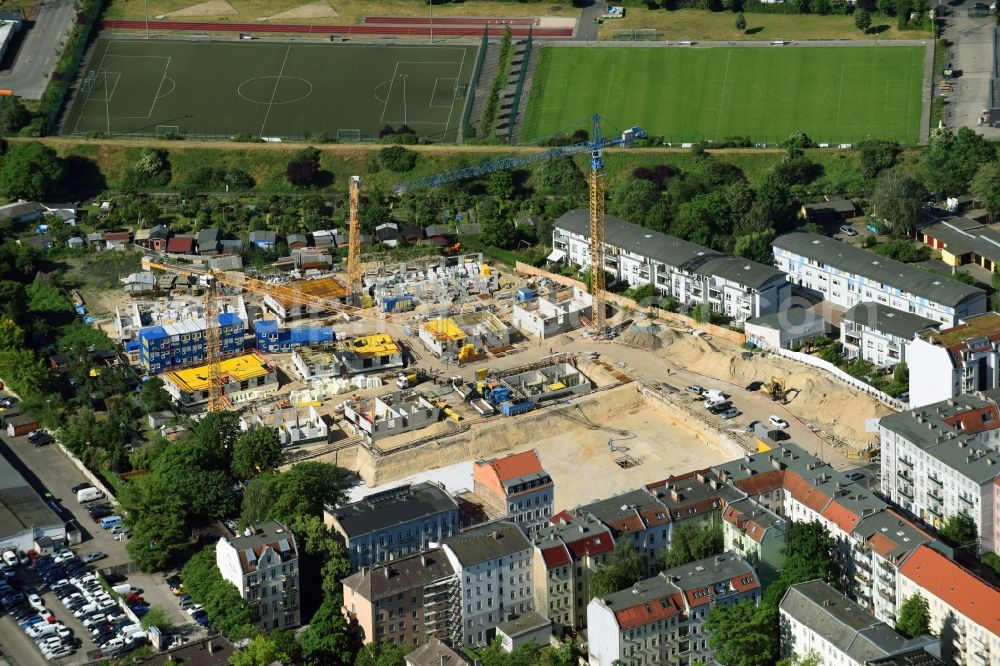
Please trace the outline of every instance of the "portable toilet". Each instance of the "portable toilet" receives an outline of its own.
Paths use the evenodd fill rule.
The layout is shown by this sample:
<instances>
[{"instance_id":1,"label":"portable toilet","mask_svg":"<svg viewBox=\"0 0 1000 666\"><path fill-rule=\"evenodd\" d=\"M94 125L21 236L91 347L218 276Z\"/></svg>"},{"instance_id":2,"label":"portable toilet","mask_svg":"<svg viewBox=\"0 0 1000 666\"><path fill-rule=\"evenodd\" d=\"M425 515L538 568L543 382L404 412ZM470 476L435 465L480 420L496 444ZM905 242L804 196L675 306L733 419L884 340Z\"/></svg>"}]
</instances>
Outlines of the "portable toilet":
<instances>
[{"instance_id":1,"label":"portable toilet","mask_svg":"<svg viewBox=\"0 0 1000 666\"><path fill-rule=\"evenodd\" d=\"M517 290L515 296L517 302L526 302L531 300L535 298L534 292L530 289L526 287L522 287Z\"/></svg>"}]
</instances>

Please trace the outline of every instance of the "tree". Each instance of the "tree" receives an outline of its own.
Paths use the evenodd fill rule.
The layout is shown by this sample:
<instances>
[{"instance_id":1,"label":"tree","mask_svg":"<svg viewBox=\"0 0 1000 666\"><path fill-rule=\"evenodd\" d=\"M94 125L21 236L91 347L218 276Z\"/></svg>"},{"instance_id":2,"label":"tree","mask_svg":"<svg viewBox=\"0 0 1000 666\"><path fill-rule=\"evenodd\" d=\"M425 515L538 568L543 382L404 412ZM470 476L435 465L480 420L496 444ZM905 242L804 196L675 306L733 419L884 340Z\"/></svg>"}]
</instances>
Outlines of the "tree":
<instances>
[{"instance_id":1,"label":"tree","mask_svg":"<svg viewBox=\"0 0 1000 666\"><path fill-rule=\"evenodd\" d=\"M591 598L604 596L626 588L642 579L645 568L642 555L635 548L630 540L623 540L616 544L606 565L598 569L591 580L590 593Z\"/></svg>"},{"instance_id":2,"label":"tree","mask_svg":"<svg viewBox=\"0 0 1000 666\"><path fill-rule=\"evenodd\" d=\"M871 14L866 10L862 9L855 13L855 26L864 33L866 34L872 23Z\"/></svg>"},{"instance_id":3,"label":"tree","mask_svg":"<svg viewBox=\"0 0 1000 666\"><path fill-rule=\"evenodd\" d=\"M909 597L901 603L895 628L906 637L913 638L930 634L930 621L929 606L927 600L918 593Z\"/></svg>"},{"instance_id":4,"label":"tree","mask_svg":"<svg viewBox=\"0 0 1000 666\"><path fill-rule=\"evenodd\" d=\"M776 232L770 228L763 231L751 233L739 236L734 236L733 255L765 264L773 263L773 257L772 242L776 236Z\"/></svg>"},{"instance_id":5,"label":"tree","mask_svg":"<svg viewBox=\"0 0 1000 666\"><path fill-rule=\"evenodd\" d=\"M876 7L879 12L888 16L893 16L896 12L896 4L895 0L876 0Z\"/></svg>"},{"instance_id":6,"label":"tree","mask_svg":"<svg viewBox=\"0 0 1000 666\"><path fill-rule=\"evenodd\" d=\"M486 185L486 191L491 196L501 200L507 200L511 198L515 195L515 188L512 171L508 169L495 171L488 175Z\"/></svg>"},{"instance_id":7,"label":"tree","mask_svg":"<svg viewBox=\"0 0 1000 666\"><path fill-rule=\"evenodd\" d=\"M561 157L563 158L545 160L538 166L537 179L539 192L546 195L567 196L575 196L581 194L586 190L587 184L583 174L571 157Z\"/></svg>"},{"instance_id":8,"label":"tree","mask_svg":"<svg viewBox=\"0 0 1000 666\"><path fill-rule=\"evenodd\" d=\"M11 199L46 200L51 201L59 195L56 189L62 178L63 172L62 163L53 149L38 142L12 144L0 165L0 193Z\"/></svg>"},{"instance_id":9,"label":"tree","mask_svg":"<svg viewBox=\"0 0 1000 666\"><path fill-rule=\"evenodd\" d=\"M272 427L257 427L249 430L240 436L236 441L232 458L232 470L235 477L242 480L250 479L264 472L273 472L280 465L282 448L277 432Z\"/></svg>"},{"instance_id":10,"label":"tree","mask_svg":"<svg viewBox=\"0 0 1000 666\"><path fill-rule=\"evenodd\" d=\"M273 663L297 663L301 657L301 651L292 633L286 630L277 629L265 634L257 635L245 646L233 654L230 658L230 666L269 666Z\"/></svg>"},{"instance_id":11,"label":"tree","mask_svg":"<svg viewBox=\"0 0 1000 666\"><path fill-rule=\"evenodd\" d=\"M743 13L741 12L737 14L735 21L735 25L736 29L743 33L746 29L747 23Z\"/></svg>"},{"instance_id":12,"label":"tree","mask_svg":"<svg viewBox=\"0 0 1000 666\"><path fill-rule=\"evenodd\" d=\"M884 220L892 234L899 236L907 235L923 219L928 193L920 182L899 170L891 170L882 174L877 181L872 194L873 216L877 220Z\"/></svg>"},{"instance_id":13,"label":"tree","mask_svg":"<svg viewBox=\"0 0 1000 666\"><path fill-rule=\"evenodd\" d=\"M286 472L262 474L253 480L244 492L242 521L246 524L255 524L273 519L290 522L297 517L321 516L325 503L336 504L344 500L347 483L340 469L327 463L305 462L294 466Z\"/></svg>"},{"instance_id":14,"label":"tree","mask_svg":"<svg viewBox=\"0 0 1000 666\"><path fill-rule=\"evenodd\" d=\"M140 401L144 409L148 412L165 411L171 406L172 399L169 393L165 390L163 380L158 376L153 376L146 379L142 384L140 391Z\"/></svg>"},{"instance_id":15,"label":"tree","mask_svg":"<svg viewBox=\"0 0 1000 666\"><path fill-rule=\"evenodd\" d=\"M880 139L867 139L857 144L859 158L862 176L866 179L874 179L882 172L895 166L901 148L897 142Z\"/></svg>"},{"instance_id":16,"label":"tree","mask_svg":"<svg viewBox=\"0 0 1000 666\"><path fill-rule=\"evenodd\" d=\"M942 538L950 545L956 548L974 545L978 538L978 532L976 524L974 520L969 513L964 511L947 519L941 529Z\"/></svg>"},{"instance_id":17,"label":"tree","mask_svg":"<svg viewBox=\"0 0 1000 666\"><path fill-rule=\"evenodd\" d=\"M501 211L496 199L492 197L487 197L480 200L476 208L477 218L481 226L480 238L485 243L503 249L509 248L514 244L516 237L516 229L512 220Z\"/></svg>"},{"instance_id":18,"label":"tree","mask_svg":"<svg viewBox=\"0 0 1000 666\"><path fill-rule=\"evenodd\" d=\"M31 121L31 115L18 97L10 95L0 97L0 133L5 134L15 134Z\"/></svg>"},{"instance_id":19,"label":"tree","mask_svg":"<svg viewBox=\"0 0 1000 666\"><path fill-rule=\"evenodd\" d=\"M1000 162L989 162L981 165L972 180L970 190L974 196L982 202L993 219L1000 218Z\"/></svg>"},{"instance_id":20,"label":"tree","mask_svg":"<svg viewBox=\"0 0 1000 666\"><path fill-rule=\"evenodd\" d=\"M119 496L122 505L126 510L126 522L132 531L126 547L132 560L144 571L156 571L165 569L174 556L188 546L188 540L184 530L186 509L179 497L160 479L153 475L134 478L125 486Z\"/></svg>"},{"instance_id":21,"label":"tree","mask_svg":"<svg viewBox=\"0 0 1000 666\"><path fill-rule=\"evenodd\" d=\"M11 318L0 318L0 351L7 350L16 350L21 349L25 339L25 335L23 329L19 326Z\"/></svg>"},{"instance_id":22,"label":"tree","mask_svg":"<svg viewBox=\"0 0 1000 666\"><path fill-rule=\"evenodd\" d=\"M718 222L726 217L724 194L720 190L696 196L678 207L674 220L670 228L671 234L690 242L718 248L721 236Z\"/></svg>"},{"instance_id":23,"label":"tree","mask_svg":"<svg viewBox=\"0 0 1000 666\"><path fill-rule=\"evenodd\" d=\"M715 658L725 666L761 666L774 663L777 657L779 644L778 633L778 614L775 606L766 605L758 606L751 600L744 600L736 604L727 606L713 606L706 615L705 629L709 634L709 645Z\"/></svg>"},{"instance_id":24,"label":"tree","mask_svg":"<svg viewBox=\"0 0 1000 666\"><path fill-rule=\"evenodd\" d=\"M398 173L402 173L410 171L417 165L418 154L399 145L394 145L379 150L374 157L375 166L379 168L384 169Z\"/></svg>"},{"instance_id":25,"label":"tree","mask_svg":"<svg viewBox=\"0 0 1000 666\"><path fill-rule=\"evenodd\" d=\"M160 606L151 606L146 614L142 616L141 623L142 628L147 630L151 627L156 627L162 632L168 632L173 628L173 624L168 612Z\"/></svg>"},{"instance_id":26,"label":"tree","mask_svg":"<svg viewBox=\"0 0 1000 666\"><path fill-rule=\"evenodd\" d=\"M293 185L297 187L310 187L317 183L320 172L320 151L311 146L295 154L286 167L286 179Z\"/></svg>"},{"instance_id":27,"label":"tree","mask_svg":"<svg viewBox=\"0 0 1000 666\"><path fill-rule=\"evenodd\" d=\"M674 568L694 561L720 554L724 551L724 542L721 526L702 524L689 520L676 523L671 536L671 544L669 549L662 551L659 564L664 569Z\"/></svg>"},{"instance_id":28,"label":"tree","mask_svg":"<svg viewBox=\"0 0 1000 666\"><path fill-rule=\"evenodd\" d=\"M817 521L809 522L794 522L790 524L786 544L783 550L784 560L780 578L766 589L763 601L775 609L790 585L820 578L835 587L839 587L843 576L836 554L836 541L822 524Z\"/></svg>"},{"instance_id":29,"label":"tree","mask_svg":"<svg viewBox=\"0 0 1000 666\"><path fill-rule=\"evenodd\" d=\"M613 188L608 205L608 212L624 219L640 224L644 222L648 210L661 199L659 190L654 182L644 179L628 180Z\"/></svg>"},{"instance_id":30,"label":"tree","mask_svg":"<svg viewBox=\"0 0 1000 666\"><path fill-rule=\"evenodd\" d=\"M251 607L242 597L238 589L231 583L223 578L216 564L215 544L206 547L191 557L181 570L181 574L186 590L196 602L202 604L218 629L230 638L234 640L252 636L256 632L251 623Z\"/></svg>"},{"instance_id":31,"label":"tree","mask_svg":"<svg viewBox=\"0 0 1000 666\"><path fill-rule=\"evenodd\" d=\"M906 362L898 362L893 369L893 380L898 383L903 384L907 384L909 380L909 374Z\"/></svg>"},{"instance_id":32,"label":"tree","mask_svg":"<svg viewBox=\"0 0 1000 666\"><path fill-rule=\"evenodd\" d=\"M307 663L326 666L348 666L353 663L353 654L347 632L346 620L340 610L342 603L340 595L326 598L313 616L308 627L298 637L303 657Z\"/></svg>"},{"instance_id":33,"label":"tree","mask_svg":"<svg viewBox=\"0 0 1000 666\"><path fill-rule=\"evenodd\" d=\"M404 658L408 651L402 647L393 643L383 642L365 644L357 655L353 666L403 666L405 662Z\"/></svg>"},{"instance_id":34,"label":"tree","mask_svg":"<svg viewBox=\"0 0 1000 666\"><path fill-rule=\"evenodd\" d=\"M964 127L955 132L945 128L937 128L932 131L923 155L920 176L927 188L937 197L958 196L968 191L972 180L982 164L997 161L996 152L992 144L969 128Z\"/></svg>"}]
</instances>

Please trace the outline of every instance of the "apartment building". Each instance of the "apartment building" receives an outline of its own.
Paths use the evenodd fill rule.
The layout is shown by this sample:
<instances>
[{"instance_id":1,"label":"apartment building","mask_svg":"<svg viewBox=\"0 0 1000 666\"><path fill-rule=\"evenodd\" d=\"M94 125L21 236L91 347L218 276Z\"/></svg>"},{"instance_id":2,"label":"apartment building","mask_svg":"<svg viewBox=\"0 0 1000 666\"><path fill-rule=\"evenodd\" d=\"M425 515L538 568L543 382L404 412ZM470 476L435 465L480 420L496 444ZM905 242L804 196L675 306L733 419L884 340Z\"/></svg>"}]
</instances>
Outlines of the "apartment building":
<instances>
[{"instance_id":1,"label":"apartment building","mask_svg":"<svg viewBox=\"0 0 1000 666\"><path fill-rule=\"evenodd\" d=\"M704 624L706 614L713 607L730 605L745 600L759 601L762 588L753 568L737 554L729 552L722 555L697 561L665 571L654 577L640 581L630 588L591 600L587 607L589 666L683 666L697 662L714 663Z\"/></svg>"},{"instance_id":2,"label":"apartment building","mask_svg":"<svg viewBox=\"0 0 1000 666\"><path fill-rule=\"evenodd\" d=\"M773 243L775 266L787 274L787 280L841 307L851 308L861 302L877 302L904 312L916 314L949 326L962 319L985 312L988 308L984 290L896 261L826 236L803 232L795 232L778 237Z\"/></svg>"},{"instance_id":3,"label":"apartment building","mask_svg":"<svg viewBox=\"0 0 1000 666\"><path fill-rule=\"evenodd\" d=\"M216 563L222 577L238 589L242 598L252 606L251 621L262 630L294 628L300 624L298 551L294 535L277 521L271 521L248 530L249 534L245 533L231 538L222 537L216 545Z\"/></svg>"},{"instance_id":4,"label":"apartment building","mask_svg":"<svg viewBox=\"0 0 1000 666\"><path fill-rule=\"evenodd\" d=\"M716 312L740 321L775 312L790 295L790 288L781 272L771 267L741 258L730 257L708 248L638 226L609 215L605 219L606 271L612 275L615 281L627 283L630 287L652 284L660 294L674 297L682 304L707 304ZM566 212L553 225L553 256L586 270L590 263L590 233L589 210L577 209Z\"/></svg>"},{"instance_id":5,"label":"apartment building","mask_svg":"<svg viewBox=\"0 0 1000 666\"><path fill-rule=\"evenodd\" d=\"M790 586L779 604L781 631L781 653L784 658L801 657L811 653L818 655L822 664L842 666L865 666L871 661L926 648L936 649L937 640L930 636L907 639L860 607L856 603L820 579Z\"/></svg>"},{"instance_id":6,"label":"apartment building","mask_svg":"<svg viewBox=\"0 0 1000 666\"><path fill-rule=\"evenodd\" d=\"M292 350L292 364L299 376L306 381L334 377L347 377L354 374L378 372L403 367L402 351L390 335L383 333L340 340L332 343L313 346L300 345Z\"/></svg>"},{"instance_id":7,"label":"apartment building","mask_svg":"<svg viewBox=\"0 0 1000 666\"><path fill-rule=\"evenodd\" d=\"M257 350L269 353L284 353L301 346L314 346L333 342L336 338L333 328L328 326L322 327L283 327L273 320L259 320L254 323L254 332Z\"/></svg>"},{"instance_id":8,"label":"apartment building","mask_svg":"<svg viewBox=\"0 0 1000 666\"><path fill-rule=\"evenodd\" d=\"M784 562L783 552L787 539L789 524L787 520L751 498L746 498L728 503L722 514L723 540L725 550L738 552L756 571L762 583L766 585L778 578Z\"/></svg>"},{"instance_id":9,"label":"apartment building","mask_svg":"<svg viewBox=\"0 0 1000 666\"><path fill-rule=\"evenodd\" d=\"M324 523L338 533L344 541L353 570L400 558L429 548L432 543L438 543L459 532L458 504L441 485L430 482L407 484L367 496L359 501L339 507L327 506L324 510Z\"/></svg>"},{"instance_id":10,"label":"apartment building","mask_svg":"<svg viewBox=\"0 0 1000 666\"><path fill-rule=\"evenodd\" d=\"M516 614L533 610L532 546L517 524L507 521L498 521L477 527L443 540L443 550L457 576L460 595L460 622L453 636L453 641L469 646L484 646L490 644L496 635L496 626Z\"/></svg>"},{"instance_id":11,"label":"apartment building","mask_svg":"<svg viewBox=\"0 0 1000 666\"><path fill-rule=\"evenodd\" d=\"M941 637L941 656L945 662L968 666L1000 666L1000 590L978 578L955 562L936 550L925 545L919 547L900 569L899 595L902 600L919 593L928 601L931 631Z\"/></svg>"},{"instance_id":12,"label":"apartment building","mask_svg":"<svg viewBox=\"0 0 1000 666\"><path fill-rule=\"evenodd\" d=\"M960 395L953 398L884 417L879 421L882 491L896 503L938 528L951 516L966 513L975 520L983 551L997 551L1000 541L1000 513L997 506L996 492L1000 466L1000 409L995 401L972 395Z\"/></svg>"},{"instance_id":13,"label":"apartment building","mask_svg":"<svg viewBox=\"0 0 1000 666\"><path fill-rule=\"evenodd\" d=\"M840 327L841 341L845 355L850 359L861 358L881 367L891 367L901 362L906 362L908 347L916 335L928 331L936 331L940 329L940 322L915 314L896 309L877 302L864 302L856 305L845 312Z\"/></svg>"},{"instance_id":14,"label":"apartment building","mask_svg":"<svg viewBox=\"0 0 1000 666\"><path fill-rule=\"evenodd\" d=\"M179 368L203 363L207 360L206 349L206 319L198 317L140 329L137 334L140 365L148 374L157 374L173 368ZM237 314L225 312L218 315L219 329L219 347L222 358L244 353L245 325Z\"/></svg>"},{"instance_id":15,"label":"apartment building","mask_svg":"<svg viewBox=\"0 0 1000 666\"><path fill-rule=\"evenodd\" d=\"M551 477L543 468L536 450L532 450L484 461L476 461L473 467L474 493L496 512L517 525L528 535L533 534L553 516L554 484Z\"/></svg>"},{"instance_id":16,"label":"apartment building","mask_svg":"<svg viewBox=\"0 0 1000 666\"><path fill-rule=\"evenodd\" d=\"M533 553L532 574L535 610L549 617L553 622L553 631L558 634L564 627L581 628L586 626L590 581L598 566L606 563L615 543L610 530L599 521L589 516L576 517L560 514L533 536Z\"/></svg>"},{"instance_id":17,"label":"apartment building","mask_svg":"<svg viewBox=\"0 0 1000 666\"><path fill-rule=\"evenodd\" d=\"M909 384L911 406L921 406L968 393L993 389L1000 387L1000 314L992 312L965 319L962 323L939 331L927 331L913 339L909 349L911 370Z\"/></svg>"},{"instance_id":18,"label":"apartment building","mask_svg":"<svg viewBox=\"0 0 1000 666\"><path fill-rule=\"evenodd\" d=\"M280 387L276 367L259 354L252 353L223 359L219 365L219 391L224 405L229 408L236 404L264 398L277 392ZM196 366L169 370L163 374L164 388L182 408L188 411L199 411L207 406L210 391L209 374L209 367L204 364Z\"/></svg>"},{"instance_id":19,"label":"apartment building","mask_svg":"<svg viewBox=\"0 0 1000 666\"><path fill-rule=\"evenodd\" d=\"M264 297L263 305L274 313L279 323L283 325L291 321L307 318L320 318L327 317L337 312L342 305L349 305L351 300L350 290L330 275L315 279L297 281L273 290Z\"/></svg>"},{"instance_id":20,"label":"apartment building","mask_svg":"<svg viewBox=\"0 0 1000 666\"><path fill-rule=\"evenodd\" d=\"M370 567L366 566L342 580L344 612L349 621L356 622L364 643L389 642L399 645L418 645L434 639L449 640L453 629L460 620L457 609L460 600L458 580L448 558L439 547Z\"/></svg>"}]
</instances>

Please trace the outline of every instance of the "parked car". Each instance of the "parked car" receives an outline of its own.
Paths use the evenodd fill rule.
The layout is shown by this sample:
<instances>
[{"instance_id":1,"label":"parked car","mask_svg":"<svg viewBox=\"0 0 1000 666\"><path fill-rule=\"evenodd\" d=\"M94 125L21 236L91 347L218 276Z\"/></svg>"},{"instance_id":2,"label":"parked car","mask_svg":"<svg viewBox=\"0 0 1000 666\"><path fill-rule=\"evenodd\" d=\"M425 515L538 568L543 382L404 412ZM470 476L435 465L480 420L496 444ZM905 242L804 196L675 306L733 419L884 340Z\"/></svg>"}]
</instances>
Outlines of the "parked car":
<instances>
[{"instance_id":1,"label":"parked car","mask_svg":"<svg viewBox=\"0 0 1000 666\"><path fill-rule=\"evenodd\" d=\"M775 415L771 415L768 419L769 423L776 428L784 429L789 427L789 423L785 420Z\"/></svg>"},{"instance_id":2,"label":"parked car","mask_svg":"<svg viewBox=\"0 0 1000 666\"><path fill-rule=\"evenodd\" d=\"M88 483L84 482L86 483L81 483L76 485L71 488L72 494L76 494L79 490L87 488L92 487L92 483Z\"/></svg>"},{"instance_id":3,"label":"parked car","mask_svg":"<svg viewBox=\"0 0 1000 666\"><path fill-rule=\"evenodd\" d=\"M849 225L842 225L839 227L839 231L850 237L858 236L858 232L854 228Z\"/></svg>"},{"instance_id":4,"label":"parked car","mask_svg":"<svg viewBox=\"0 0 1000 666\"><path fill-rule=\"evenodd\" d=\"M5 396L0 399L0 407L5 408L9 408L13 406L19 402L18 398L14 396Z\"/></svg>"},{"instance_id":5,"label":"parked car","mask_svg":"<svg viewBox=\"0 0 1000 666\"><path fill-rule=\"evenodd\" d=\"M857 482L865 478L865 475L861 472L856 470L849 472L845 475L850 481Z\"/></svg>"},{"instance_id":6,"label":"parked car","mask_svg":"<svg viewBox=\"0 0 1000 666\"><path fill-rule=\"evenodd\" d=\"M730 407L730 408L721 413L720 416L723 419L728 420L736 417L742 414L739 410L734 407Z\"/></svg>"},{"instance_id":7,"label":"parked car","mask_svg":"<svg viewBox=\"0 0 1000 666\"><path fill-rule=\"evenodd\" d=\"M90 563L107 557L107 554L101 551L93 551L81 557L82 563Z\"/></svg>"},{"instance_id":8,"label":"parked car","mask_svg":"<svg viewBox=\"0 0 1000 666\"><path fill-rule=\"evenodd\" d=\"M731 408L732 404L729 402L723 402L719 403L715 403L708 407L708 411L713 414L717 415L722 413Z\"/></svg>"},{"instance_id":9,"label":"parked car","mask_svg":"<svg viewBox=\"0 0 1000 666\"><path fill-rule=\"evenodd\" d=\"M705 392L704 388L699 385L687 385L686 390L700 396Z\"/></svg>"}]
</instances>

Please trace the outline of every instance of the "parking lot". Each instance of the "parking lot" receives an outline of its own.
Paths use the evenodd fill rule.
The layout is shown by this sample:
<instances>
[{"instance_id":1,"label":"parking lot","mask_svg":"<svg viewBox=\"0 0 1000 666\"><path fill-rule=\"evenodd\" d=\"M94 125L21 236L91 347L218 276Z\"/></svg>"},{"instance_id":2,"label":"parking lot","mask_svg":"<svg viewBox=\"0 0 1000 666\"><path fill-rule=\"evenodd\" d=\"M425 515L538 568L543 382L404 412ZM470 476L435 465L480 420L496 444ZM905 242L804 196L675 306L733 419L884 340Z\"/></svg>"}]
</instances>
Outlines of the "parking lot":
<instances>
[{"instance_id":1,"label":"parking lot","mask_svg":"<svg viewBox=\"0 0 1000 666\"><path fill-rule=\"evenodd\" d=\"M61 507L64 520L74 520L81 530L82 542L73 549L81 555L94 551L103 551L108 557L94 564L98 569L105 570L127 564L129 560L125 541L115 541L110 532L102 529L90 518L85 505L78 503L72 487L88 481L56 444L38 447L31 446L26 437L10 437L0 432L0 451L42 496L47 491L51 494L57 507ZM177 599L168 589L163 575L135 572L128 575L128 582L143 590L144 597L151 605L163 608L177 627L184 633L195 637L201 629L178 607ZM26 647L34 648L21 631L7 617L0 619L0 644L13 646L23 641ZM33 655L45 663L36 648ZM16 650L14 654L24 654L24 650Z\"/></svg>"}]
</instances>

